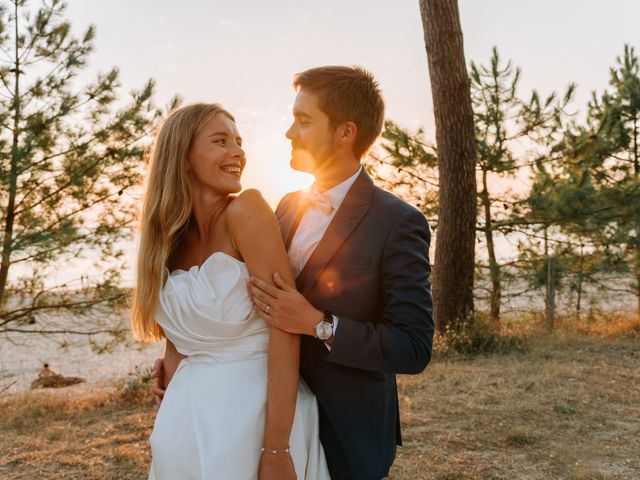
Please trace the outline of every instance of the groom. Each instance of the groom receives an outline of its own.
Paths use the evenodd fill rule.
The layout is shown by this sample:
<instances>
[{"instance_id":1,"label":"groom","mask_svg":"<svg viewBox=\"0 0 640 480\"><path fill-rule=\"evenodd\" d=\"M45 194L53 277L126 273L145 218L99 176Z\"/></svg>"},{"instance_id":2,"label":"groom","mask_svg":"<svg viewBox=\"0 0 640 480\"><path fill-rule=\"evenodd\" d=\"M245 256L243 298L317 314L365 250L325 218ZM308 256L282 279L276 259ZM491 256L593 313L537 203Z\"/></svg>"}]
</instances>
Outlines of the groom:
<instances>
[{"instance_id":1,"label":"groom","mask_svg":"<svg viewBox=\"0 0 640 480\"><path fill-rule=\"evenodd\" d=\"M428 250L430 238L429 227L422 213L390 193L376 187L359 162L381 132L384 115L384 103L376 81L370 73L360 68L332 66L314 68L296 75L294 82L297 94L293 109L294 121L287 133L292 145L291 168L313 174L316 180L310 191L288 193L279 204L276 213L294 272L297 289L289 288L276 273L274 280L276 287L252 277L250 292L264 319L274 327L301 335L301 374L317 398L320 412L320 434L332 480L355 479L377 480L387 475L401 441L396 381L395 374L419 374L430 361L434 329L430 291Z\"/></svg>"}]
</instances>

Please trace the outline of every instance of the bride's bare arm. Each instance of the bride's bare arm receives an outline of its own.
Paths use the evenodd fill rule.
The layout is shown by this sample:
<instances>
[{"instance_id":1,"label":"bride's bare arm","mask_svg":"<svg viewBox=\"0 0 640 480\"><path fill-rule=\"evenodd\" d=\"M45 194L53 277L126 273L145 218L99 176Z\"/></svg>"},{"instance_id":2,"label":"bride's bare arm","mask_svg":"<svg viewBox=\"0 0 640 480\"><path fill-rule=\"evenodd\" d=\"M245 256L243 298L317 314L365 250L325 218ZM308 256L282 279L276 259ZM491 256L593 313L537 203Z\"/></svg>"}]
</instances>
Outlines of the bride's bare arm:
<instances>
[{"instance_id":1,"label":"bride's bare arm","mask_svg":"<svg viewBox=\"0 0 640 480\"><path fill-rule=\"evenodd\" d=\"M274 274L277 271L288 285L295 286L293 275L274 213L258 191L248 190L239 195L229 206L226 213L227 226L236 247L239 251L251 274L271 282ZM268 371L267 408L264 441L264 448L280 450L288 446L295 409L299 376L299 359L300 337L277 329L272 328L270 333Z\"/></svg>"}]
</instances>

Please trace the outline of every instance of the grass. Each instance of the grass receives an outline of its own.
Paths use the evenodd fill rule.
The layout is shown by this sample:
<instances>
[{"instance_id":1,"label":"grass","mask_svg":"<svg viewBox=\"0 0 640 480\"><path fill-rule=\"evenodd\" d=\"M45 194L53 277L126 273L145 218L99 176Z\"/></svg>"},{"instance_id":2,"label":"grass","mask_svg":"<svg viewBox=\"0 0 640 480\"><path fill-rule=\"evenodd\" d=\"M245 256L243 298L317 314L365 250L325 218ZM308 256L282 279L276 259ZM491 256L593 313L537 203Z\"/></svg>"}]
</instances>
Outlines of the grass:
<instances>
[{"instance_id":1,"label":"grass","mask_svg":"<svg viewBox=\"0 0 640 480\"><path fill-rule=\"evenodd\" d=\"M91 392L85 387L72 387L63 391L36 391L10 397L0 404L1 415L0 426L0 478L19 479L135 479L145 478L149 455L147 439L151 432L154 412L152 399L146 392L139 395L125 394L112 386L96 392Z\"/></svg>"},{"instance_id":2,"label":"grass","mask_svg":"<svg viewBox=\"0 0 640 480\"><path fill-rule=\"evenodd\" d=\"M400 452L391 478L405 479L598 479L623 479L640 478L640 368L638 362L640 343L630 339L608 339L571 335L559 335L534 338L525 353L502 356L477 357L471 360L434 361L427 373L418 377L402 377L400 381L402 419L406 441Z\"/></svg>"},{"instance_id":3,"label":"grass","mask_svg":"<svg viewBox=\"0 0 640 480\"><path fill-rule=\"evenodd\" d=\"M536 479L605 480L640 478L640 341L627 335L584 335L585 329L565 329L563 333L530 337L526 349L509 354L470 357L450 355L439 355L422 375L398 377L404 440L390 477L395 480ZM75 386L59 391L35 391L0 399L0 479L146 479L149 457L148 440L154 416L153 401L144 380L94 391L90 385Z\"/></svg>"}]
</instances>

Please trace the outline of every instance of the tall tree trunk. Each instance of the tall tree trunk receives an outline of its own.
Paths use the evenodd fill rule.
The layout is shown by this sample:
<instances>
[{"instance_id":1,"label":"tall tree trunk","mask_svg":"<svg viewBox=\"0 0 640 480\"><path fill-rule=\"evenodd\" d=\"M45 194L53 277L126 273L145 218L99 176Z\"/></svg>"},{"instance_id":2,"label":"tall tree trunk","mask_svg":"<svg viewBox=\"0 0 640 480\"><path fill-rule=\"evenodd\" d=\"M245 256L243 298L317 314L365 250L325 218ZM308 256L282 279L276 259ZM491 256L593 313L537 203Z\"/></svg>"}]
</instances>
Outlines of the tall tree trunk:
<instances>
[{"instance_id":1,"label":"tall tree trunk","mask_svg":"<svg viewBox=\"0 0 640 480\"><path fill-rule=\"evenodd\" d=\"M635 256L634 269L636 284L637 310L637 314L640 318L640 219L636 217L635 240L636 243L635 248ZM633 114L633 154L634 176L637 182L640 178L640 162L638 144L638 117L635 111Z\"/></svg>"},{"instance_id":2,"label":"tall tree trunk","mask_svg":"<svg viewBox=\"0 0 640 480\"><path fill-rule=\"evenodd\" d=\"M9 180L9 194L6 212L5 222L3 233L2 252L0 262L0 308L4 305L6 298L5 291L10 264L13 240L13 230L15 219L15 204L17 191L18 163L19 153L18 149L19 135L20 110L21 110L19 82L21 73L20 66L18 35L18 2L15 2L15 15L14 19L15 33L15 52L14 69L15 79L13 98L13 132Z\"/></svg>"},{"instance_id":3,"label":"tall tree trunk","mask_svg":"<svg viewBox=\"0 0 640 480\"><path fill-rule=\"evenodd\" d=\"M429 70L435 117L439 178L439 206L433 281L434 319L441 330L447 325L456 330L466 322L473 321L474 306L473 295L476 206L475 145L473 117L470 94L470 86L464 52L457 0L420 0L420 5Z\"/></svg>"},{"instance_id":4,"label":"tall tree trunk","mask_svg":"<svg viewBox=\"0 0 640 480\"><path fill-rule=\"evenodd\" d=\"M582 296L584 272L584 256L583 252L584 248L582 241L581 240L580 247L580 253L579 268L578 277L577 294L576 315L578 320L582 319L581 318L582 302Z\"/></svg>"},{"instance_id":5,"label":"tall tree trunk","mask_svg":"<svg viewBox=\"0 0 640 480\"><path fill-rule=\"evenodd\" d=\"M638 120L637 115L634 111L633 116L633 157L634 173L636 180L640 174L640 162L638 144Z\"/></svg>"},{"instance_id":6,"label":"tall tree trunk","mask_svg":"<svg viewBox=\"0 0 640 480\"><path fill-rule=\"evenodd\" d=\"M491 282L490 315L492 322L496 323L500 320L501 297L501 283L499 266L496 258L492 224L491 209L491 203L488 190L487 179L487 169L483 167L482 172L482 191L480 195L483 207L485 220L484 232L487 244L489 268Z\"/></svg>"},{"instance_id":7,"label":"tall tree trunk","mask_svg":"<svg viewBox=\"0 0 640 480\"><path fill-rule=\"evenodd\" d=\"M635 268L636 291L637 303L637 314L639 318L640 316L640 252L635 253L637 256Z\"/></svg>"},{"instance_id":8,"label":"tall tree trunk","mask_svg":"<svg viewBox=\"0 0 640 480\"><path fill-rule=\"evenodd\" d=\"M547 266L546 311L546 323L548 331L553 331L555 322L555 259L551 257L547 259Z\"/></svg>"},{"instance_id":9,"label":"tall tree trunk","mask_svg":"<svg viewBox=\"0 0 640 480\"><path fill-rule=\"evenodd\" d=\"M554 260L550 255L549 251L548 230L548 225L544 230L544 251L546 262L546 283L545 306L546 327L548 331L552 331L554 329L555 317L555 269Z\"/></svg>"}]
</instances>

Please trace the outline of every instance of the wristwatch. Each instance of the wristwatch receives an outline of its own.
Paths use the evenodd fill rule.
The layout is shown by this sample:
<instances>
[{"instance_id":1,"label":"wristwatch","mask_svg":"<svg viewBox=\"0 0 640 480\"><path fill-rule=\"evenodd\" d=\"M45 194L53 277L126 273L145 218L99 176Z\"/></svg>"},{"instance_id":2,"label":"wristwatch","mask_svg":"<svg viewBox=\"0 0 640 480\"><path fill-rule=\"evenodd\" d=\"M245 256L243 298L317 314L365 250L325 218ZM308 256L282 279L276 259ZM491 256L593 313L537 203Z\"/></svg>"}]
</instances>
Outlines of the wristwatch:
<instances>
[{"instance_id":1,"label":"wristwatch","mask_svg":"<svg viewBox=\"0 0 640 480\"><path fill-rule=\"evenodd\" d=\"M320 340L325 341L329 339L333 336L333 314L329 311L325 309L323 319L315 326L315 337Z\"/></svg>"}]
</instances>

